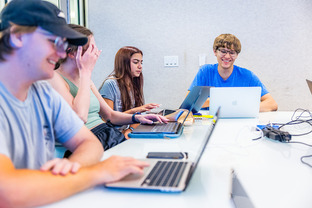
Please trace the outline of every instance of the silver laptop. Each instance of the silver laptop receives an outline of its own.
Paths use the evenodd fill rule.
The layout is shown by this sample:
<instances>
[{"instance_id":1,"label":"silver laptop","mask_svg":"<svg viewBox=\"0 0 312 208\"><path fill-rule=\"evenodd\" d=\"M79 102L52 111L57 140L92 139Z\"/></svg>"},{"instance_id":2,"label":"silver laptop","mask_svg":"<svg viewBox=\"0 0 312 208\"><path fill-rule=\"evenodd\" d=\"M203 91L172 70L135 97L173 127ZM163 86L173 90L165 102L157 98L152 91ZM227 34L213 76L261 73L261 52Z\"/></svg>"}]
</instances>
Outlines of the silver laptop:
<instances>
[{"instance_id":1,"label":"silver laptop","mask_svg":"<svg viewBox=\"0 0 312 208\"><path fill-rule=\"evenodd\" d=\"M148 162L150 165L149 167L144 169L144 174L140 176L136 175L129 175L124 178L120 181L116 182L108 183L105 186L109 188L137 189L152 190L156 190L166 192L181 192L185 190L188 185L190 180L205 149L211 136L218 119L219 109L213 119L211 119L211 125L209 125L209 129L206 137L204 140L200 150L199 151L194 162L182 160L172 159L145 159L144 161Z\"/></svg>"},{"instance_id":2,"label":"silver laptop","mask_svg":"<svg viewBox=\"0 0 312 208\"><path fill-rule=\"evenodd\" d=\"M260 108L261 92L261 87L215 87L210 89L210 101L209 114L214 115L220 105L222 110L220 113L219 118L253 118L258 117Z\"/></svg>"}]
</instances>

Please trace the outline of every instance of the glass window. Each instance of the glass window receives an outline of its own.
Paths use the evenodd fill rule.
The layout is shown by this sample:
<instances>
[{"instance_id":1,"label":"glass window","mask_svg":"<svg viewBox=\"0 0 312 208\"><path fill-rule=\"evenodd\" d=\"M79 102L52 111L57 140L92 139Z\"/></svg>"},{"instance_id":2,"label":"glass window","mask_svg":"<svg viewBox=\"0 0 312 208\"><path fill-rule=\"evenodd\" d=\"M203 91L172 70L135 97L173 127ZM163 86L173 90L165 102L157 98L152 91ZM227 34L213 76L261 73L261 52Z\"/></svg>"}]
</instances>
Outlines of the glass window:
<instances>
[{"instance_id":1,"label":"glass window","mask_svg":"<svg viewBox=\"0 0 312 208\"><path fill-rule=\"evenodd\" d=\"M80 23L79 18L79 4L78 0L70 0L70 22L75 24L79 24Z\"/></svg>"},{"instance_id":2,"label":"glass window","mask_svg":"<svg viewBox=\"0 0 312 208\"><path fill-rule=\"evenodd\" d=\"M60 8L64 13L67 17L67 22L70 23L76 24L85 25L85 19L84 12L86 1L87 0L68 0L64 1L56 0L47 0L50 2L54 4Z\"/></svg>"},{"instance_id":3,"label":"glass window","mask_svg":"<svg viewBox=\"0 0 312 208\"><path fill-rule=\"evenodd\" d=\"M59 0L45 0L48 1L54 4L58 7L59 7Z\"/></svg>"},{"instance_id":4,"label":"glass window","mask_svg":"<svg viewBox=\"0 0 312 208\"><path fill-rule=\"evenodd\" d=\"M88 0L69 0L70 2L70 23L78 24L80 25L87 26L86 23L86 19L87 13L86 15L87 7Z\"/></svg>"},{"instance_id":5,"label":"glass window","mask_svg":"<svg viewBox=\"0 0 312 208\"><path fill-rule=\"evenodd\" d=\"M86 19L85 12L87 3L86 1L88 0L46 0L54 4L62 10L67 18L66 19L68 23L80 24L81 25L86 26ZM2 10L6 3L10 2L10 0L0 0L0 10Z\"/></svg>"},{"instance_id":6,"label":"glass window","mask_svg":"<svg viewBox=\"0 0 312 208\"><path fill-rule=\"evenodd\" d=\"M9 1L5 0L0 0L0 10L2 10L7 2Z\"/></svg>"}]
</instances>

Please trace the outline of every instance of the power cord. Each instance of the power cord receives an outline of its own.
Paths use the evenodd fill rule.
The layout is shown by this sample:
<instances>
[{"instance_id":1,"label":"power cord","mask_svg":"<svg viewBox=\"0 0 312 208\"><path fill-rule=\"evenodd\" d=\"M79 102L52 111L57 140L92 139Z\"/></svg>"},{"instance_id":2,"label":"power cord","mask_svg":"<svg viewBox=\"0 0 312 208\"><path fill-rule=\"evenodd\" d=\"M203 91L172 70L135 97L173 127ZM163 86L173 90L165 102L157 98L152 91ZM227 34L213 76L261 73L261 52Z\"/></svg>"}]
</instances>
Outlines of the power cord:
<instances>
[{"instance_id":1,"label":"power cord","mask_svg":"<svg viewBox=\"0 0 312 208\"><path fill-rule=\"evenodd\" d=\"M299 108L294 111L290 121L286 123L271 123L267 125L262 129L263 135L263 136L253 139L254 140L258 140L264 137L270 138L270 139L279 141L283 143L290 143L306 145L307 146L312 147L312 145L304 143L305 142L290 141L293 135L294 136L301 136L306 135L312 133L312 128L311 129L310 131L304 133L298 134L290 134L290 133L286 131L282 131L281 128L288 125L296 125L300 124L305 123L309 124L312 127L312 113L308 110L307 110ZM304 164L312 168L312 165L303 160L306 158L308 158L312 157L312 155L305 155L300 158L300 161ZM298 111L302 111L299 116L294 117ZM308 112L308 116L303 115ZM278 128L274 128L273 126L279 126Z\"/></svg>"},{"instance_id":2,"label":"power cord","mask_svg":"<svg viewBox=\"0 0 312 208\"><path fill-rule=\"evenodd\" d=\"M299 108L295 110L291 118L291 120L299 120L297 119L304 118L310 118L311 120L312 116L312 113L308 110L300 108ZM298 111L302 111L299 116L298 116L294 119L294 117ZM308 116L304 116L304 113L308 113Z\"/></svg>"},{"instance_id":3,"label":"power cord","mask_svg":"<svg viewBox=\"0 0 312 208\"><path fill-rule=\"evenodd\" d=\"M302 156L300 159L302 163L310 167L311 169L312 167L312 165L304 161L304 158L307 158L312 157L312 155L304 155L306 156Z\"/></svg>"},{"instance_id":4,"label":"power cord","mask_svg":"<svg viewBox=\"0 0 312 208\"><path fill-rule=\"evenodd\" d=\"M310 167L311 169L312 167L312 165L307 162L304 161L304 158L308 158L312 157L312 155L305 155L301 157L300 160L302 163ZM312 145L301 142L290 142L288 143L293 143L305 145L311 147L312 147Z\"/></svg>"}]
</instances>

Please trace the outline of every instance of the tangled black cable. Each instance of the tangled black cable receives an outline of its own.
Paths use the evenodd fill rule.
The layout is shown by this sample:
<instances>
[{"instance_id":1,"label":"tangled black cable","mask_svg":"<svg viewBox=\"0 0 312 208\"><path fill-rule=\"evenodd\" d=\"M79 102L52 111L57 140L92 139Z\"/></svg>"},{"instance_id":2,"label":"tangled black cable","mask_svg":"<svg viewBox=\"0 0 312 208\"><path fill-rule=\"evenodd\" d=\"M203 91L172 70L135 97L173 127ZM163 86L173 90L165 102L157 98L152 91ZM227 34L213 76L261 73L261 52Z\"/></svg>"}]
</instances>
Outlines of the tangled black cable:
<instances>
[{"instance_id":1,"label":"tangled black cable","mask_svg":"<svg viewBox=\"0 0 312 208\"><path fill-rule=\"evenodd\" d=\"M306 123L310 125L312 127L312 119L308 120L295 119L297 120L293 120L289 122L283 124L279 123L274 123L274 125L279 125L279 128L277 129L280 129L285 126L290 125L296 125L304 123ZM305 133L297 134L291 134L291 136L301 136L306 135L312 133L312 128L311 129L311 130Z\"/></svg>"},{"instance_id":2,"label":"tangled black cable","mask_svg":"<svg viewBox=\"0 0 312 208\"><path fill-rule=\"evenodd\" d=\"M267 124L266 129L272 130L272 133L275 133L277 138L277 139L274 140L278 140L283 143L290 143L306 145L307 146L312 147L312 145L304 143L305 142L299 142L282 139L284 137L281 132L282 131L277 131L276 132L272 126L274 125L278 125L279 126L278 129L279 130L283 127L289 125L296 125L300 124L305 123L309 124L311 126L311 130L307 132L299 134L291 134L291 136L301 136L306 135L312 133L312 113L308 110L299 108L295 110L291 118L291 121L290 121L286 123L273 123ZM312 157L312 155L304 155L306 156L302 156L300 159L303 164L307 165L312 168L312 165L304 161L304 158L307 158ZM294 117L298 111L302 111L299 116ZM263 137L261 137L253 139L253 140L257 140L262 138ZM304 116L304 113L308 113L308 116Z\"/></svg>"},{"instance_id":3,"label":"tangled black cable","mask_svg":"<svg viewBox=\"0 0 312 208\"><path fill-rule=\"evenodd\" d=\"M306 117L311 118L310 121L312 118L312 113L308 110L300 108L299 108L295 110L291 118L291 120L295 120L299 119L303 117ZM296 119L293 119L293 118L297 112L297 111L301 110L304 112L301 112L299 116L296 117ZM303 116L303 115L306 111L309 115L310 116Z\"/></svg>"},{"instance_id":4,"label":"tangled black cable","mask_svg":"<svg viewBox=\"0 0 312 208\"><path fill-rule=\"evenodd\" d=\"M275 123L272 125L277 125L280 127L277 129L280 129L285 126L290 125L296 125L304 123L306 123L310 125L312 127L312 113L308 110L299 108L295 110L291 118L291 121L290 121L286 123ZM291 134L291 136L301 136L306 135L312 133L312 129L311 127L311 130L308 132L300 134ZM302 111L299 116L294 117L298 111L302 110L300 111ZM307 113L308 113L308 116L305 116L302 114ZM310 118L308 119L303 119L305 118Z\"/></svg>"},{"instance_id":5,"label":"tangled black cable","mask_svg":"<svg viewBox=\"0 0 312 208\"><path fill-rule=\"evenodd\" d=\"M307 158L312 157L312 155L305 155L301 157L300 160L302 163L312 168L312 165L304 161L304 158ZM302 144L307 146L312 147L312 145L307 144L302 142L287 142L289 143L293 143Z\"/></svg>"},{"instance_id":6,"label":"tangled black cable","mask_svg":"<svg viewBox=\"0 0 312 208\"><path fill-rule=\"evenodd\" d=\"M306 156L302 156L300 159L302 163L312 168L312 165L304 161L303 159L306 158L312 157L312 155L304 155Z\"/></svg>"}]
</instances>

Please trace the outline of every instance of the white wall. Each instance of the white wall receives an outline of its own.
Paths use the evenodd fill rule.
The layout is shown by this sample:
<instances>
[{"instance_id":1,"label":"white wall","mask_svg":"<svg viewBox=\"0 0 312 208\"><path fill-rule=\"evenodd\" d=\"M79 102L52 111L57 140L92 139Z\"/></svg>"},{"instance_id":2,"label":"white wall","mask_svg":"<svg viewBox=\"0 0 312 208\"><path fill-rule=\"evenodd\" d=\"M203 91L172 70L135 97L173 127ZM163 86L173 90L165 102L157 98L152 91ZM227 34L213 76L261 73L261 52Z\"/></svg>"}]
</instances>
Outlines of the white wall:
<instances>
[{"instance_id":1,"label":"white wall","mask_svg":"<svg viewBox=\"0 0 312 208\"><path fill-rule=\"evenodd\" d=\"M207 54L206 63L217 63L212 51L213 40L221 33L231 33L237 36L242 44L242 50L235 64L252 70L266 86L279 105L279 110L292 110L299 108L312 109L312 96L308 89L305 79L312 79L312 0L268 0L256 1L234 0L117 0L89 0L89 27L95 34L97 45L103 51L94 71L93 79L97 87L113 69L114 56L118 49L127 45L137 46L144 52L144 69L145 85L144 89L146 102L153 102L162 103L164 107L178 108L184 98L187 90L199 67L199 54ZM164 57L172 55L179 55L179 67L167 68L163 66Z\"/></svg>"}]
</instances>

